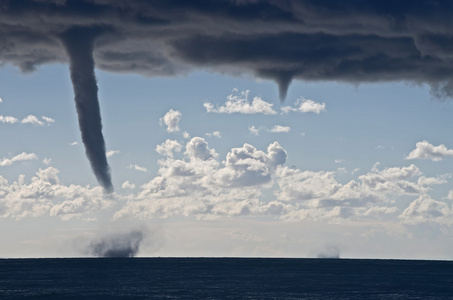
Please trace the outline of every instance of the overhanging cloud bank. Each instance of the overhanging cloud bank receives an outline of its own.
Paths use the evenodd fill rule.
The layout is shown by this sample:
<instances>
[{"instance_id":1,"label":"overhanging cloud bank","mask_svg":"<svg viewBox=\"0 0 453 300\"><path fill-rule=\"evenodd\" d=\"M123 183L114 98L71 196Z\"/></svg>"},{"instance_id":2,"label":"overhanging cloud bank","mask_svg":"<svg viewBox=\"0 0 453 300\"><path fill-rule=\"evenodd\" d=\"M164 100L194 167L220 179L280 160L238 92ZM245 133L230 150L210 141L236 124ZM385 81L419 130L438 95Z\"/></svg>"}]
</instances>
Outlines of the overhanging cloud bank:
<instances>
[{"instance_id":1,"label":"overhanging cloud bank","mask_svg":"<svg viewBox=\"0 0 453 300\"><path fill-rule=\"evenodd\" d=\"M1 0L0 5L0 60L4 63L12 63L25 71L29 71L44 63L65 62L67 58L57 36L73 27L102 28L104 32L96 41L94 55L98 68L115 72L131 72L154 76L168 76L186 72L193 68L206 68L234 73L247 72L259 77L274 79L279 84L281 98L285 97L287 88L293 78L308 80L336 80L350 82L365 82L403 80L430 84L435 97L451 97L453 93L453 84L450 80L452 73L453 43L450 14L453 4L449 1L417 1L416 5L408 1L372 0L363 1L355 0L336 2L317 1L273 0L167 1L44 0L15 1Z\"/></svg>"}]
</instances>

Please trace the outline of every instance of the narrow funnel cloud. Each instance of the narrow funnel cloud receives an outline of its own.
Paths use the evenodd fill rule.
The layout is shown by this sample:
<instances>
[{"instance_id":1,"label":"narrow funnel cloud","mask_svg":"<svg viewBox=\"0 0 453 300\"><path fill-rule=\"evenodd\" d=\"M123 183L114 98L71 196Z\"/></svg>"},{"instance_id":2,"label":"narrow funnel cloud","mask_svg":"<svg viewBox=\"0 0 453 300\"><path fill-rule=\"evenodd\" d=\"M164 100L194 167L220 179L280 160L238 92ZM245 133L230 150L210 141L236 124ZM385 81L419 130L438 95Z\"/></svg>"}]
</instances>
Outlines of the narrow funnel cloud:
<instances>
[{"instance_id":1,"label":"narrow funnel cloud","mask_svg":"<svg viewBox=\"0 0 453 300\"><path fill-rule=\"evenodd\" d=\"M62 42L69 57L71 78L73 86L80 130L85 149L93 171L98 181L103 187L105 191L109 193L113 191L109 166L107 161L104 138L102 132L102 126L99 103L97 94L98 90L94 69L93 48L94 39L99 33L99 29L85 28L75 28L67 31L60 36Z\"/></svg>"},{"instance_id":2,"label":"narrow funnel cloud","mask_svg":"<svg viewBox=\"0 0 453 300\"><path fill-rule=\"evenodd\" d=\"M290 84L292 81L292 76L281 76L276 79L278 84L279 89L279 93L280 101L283 103L285 101L287 94L288 89Z\"/></svg>"}]
</instances>

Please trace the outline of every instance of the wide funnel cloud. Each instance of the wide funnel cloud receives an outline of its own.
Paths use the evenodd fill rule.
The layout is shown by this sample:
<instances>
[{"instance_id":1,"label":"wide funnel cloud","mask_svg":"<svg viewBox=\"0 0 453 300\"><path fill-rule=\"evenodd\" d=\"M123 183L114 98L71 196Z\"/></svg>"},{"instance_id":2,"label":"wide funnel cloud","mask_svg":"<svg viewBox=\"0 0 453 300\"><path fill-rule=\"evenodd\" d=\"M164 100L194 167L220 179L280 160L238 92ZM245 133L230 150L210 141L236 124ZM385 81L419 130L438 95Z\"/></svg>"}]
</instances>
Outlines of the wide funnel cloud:
<instances>
[{"instance_id":1,"label":"wide funnel cloud","mask_svg":"<svg viewBox=\"0 0 453 300\"><path fill-rule=\"evenodd\" d=\"M109 169L106 156L104 137L102 133L102 127L99 103L97 94L98 90L94 72L93 45L93 41L99 31L98 29L75 28L67 31L61 35L61 39L69 56L71 78L73 85L80 129L87 156L90 162L93 171L97 179L107 192L113 191Z\"/></svg>"}]
</instances>

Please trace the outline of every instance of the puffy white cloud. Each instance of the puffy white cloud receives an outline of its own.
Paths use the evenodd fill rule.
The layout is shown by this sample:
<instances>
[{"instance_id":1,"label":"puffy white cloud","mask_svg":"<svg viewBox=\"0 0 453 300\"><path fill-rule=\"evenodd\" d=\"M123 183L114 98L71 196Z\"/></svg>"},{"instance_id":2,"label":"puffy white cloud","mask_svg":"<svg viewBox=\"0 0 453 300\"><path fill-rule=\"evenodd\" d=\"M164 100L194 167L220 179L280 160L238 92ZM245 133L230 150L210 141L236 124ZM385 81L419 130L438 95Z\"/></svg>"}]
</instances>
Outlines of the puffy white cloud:
<instances>
[{"instance_id":1,"label":"puffy white cloud","mask_svg":"<svg viewBox=\"0 0 453 300\"><path fill-rule=\"evenodd\" d=\"M424 141L416 143L416 148L410 152L406 159L430 159L434 161L440 161L444 158L453 157L453 149L449 149L444 145L442 144L438 146L434 146L425 140Z\"/></svg>"},{"instance_id":2,"label":"puffy white cloud","mask_svg":"<svg viewBox=\"0 0 453 300\"><path fill-rule=\"evenodd\" d=\"M120 151L118 150L110 150L112 151L107 151L106 154L107 157L111 157L112 156L120 153Z\"/></svg>"},{"instance_id":3,"label":"puffy white cloud","mask_svg":"<svg viewBox=\"0 0 453 300\"><path fill-rule=\"evenodd\" d=\"M139 187L128 181L123 182L121 193L114 195L115 201L103 194L101 188L62 185L58 177L58 170L51 167L38 171L29 184L22 175L12 185L0 175L0 217L19 218L47 215L65 219L74 218L91 218L93 213L100 209L114 208L114 218L130 217L141 218L183 216L209 219L224 216L265 216L287 220L323 220L336 223L374 220L378 219L407 224L413 224L427 221L451 225L449 204L432 199L428 194L433 186L448 183L450 174L427 178L415 165L380 169L375 165L372 170L346 183L338 182L335 176L339 173L326 171L313 172L285 166L287 154L278 142L271 143L266 150L260 150L249 144L230 150L223 161L218 161L218 155L202 137L193 137L184 147L175 141L167 140L159 151L164 157L158 161L159 165L158 173L147 183ZM136 165L128 166L136 170L146 169ZM174 152L185 152L176 158ZM21 154L16 160L28 157ZM453 198L453 190L447 196ZM404 207L409 199L412 203Z\"/></svg>"},{"instance_id":4,"label":"puffy white cloud","mask_svg":"<svg viewBox=\"0 0 453 300\"><path fill-rule=\"evenodd\" d=\"M139 166L135 164L131 164L126 168L136 170L136 171L145 172L145 174L148 170L144 167Z\"/></svg>"},{"instance_id":5,"label":"puffy white cloud","mask_svg":"<svg viewBox=\"0 0 453 300\"><path fill-rule=\"evenodd\" d=\"M16 162L23 161L27 161L37 159L37 155L33 153L27 153L23 152L23 153L17 155L11 158L4 158L1 160L0 161L0 166L7 166L11 165Z\"/></svg>"},{"instance_id":6,"label":"puffy white cloud","mask_svg":"<svg viewBox=\"0 0 453 300\"><path fill-rule=\"evenodd\" d=\"M451 211L447 204L444 202L437 201L433 199L428 195L424 194L419 197L410 204L403 212L399 217L406 223L414 224L415 223L440 221L441 222L448 217L451 216Z\"/></svg>"},{"instance_id":7,"label":"puffy white cloud","mask_svg":"<svg viewBox=\"0 0 453 300\"><path fill-rule=\"evenodd\" d=\"M425 187L419 185L415 182L406 180L421 175L421 171L413 164L411 166L398 168L398 167L389 168L379 171L374 168L372 172L358 177L367 188L370 191L383 193L404 194L416 194L427 191Z\"/></svg>"},{"instance_id":8,"label":"puffy white cloud","mask_svg":"<svg viewBox=\"0 0 453 300\"><path fill-rule=\"evenodd\" d=\"M128 204L115 214L116 218L133 215L146 218L152 216L169 217L173 215L196 216L200 218L218 216L228 216L258 214L274 214L285 212L288 205L279 204L278 202L269 203L260 203L261 191L262 186L270 183L277 167L286 161L286 151L276 142L269 145L266 153L246 144L240 148L233 148L227 155L226 161L221 165L217 159L217 154L202 137L195 137L186 144L185 159L177 159L167 156L167 159L159 161L160 167L157 176L143 186L136 196L132 197Z\"/></svg>"},{"instance_id":9,"label":"puffy white cloud","mask_svg":"<svg viewBox=\"0 0 453 300\"><path fill-rule=\"evenodd\" d=\"M212 103L207 102L203 105L208 113L225 113L229 114L233 113L250 114L264 114L266 115L278 113L272 108L274 105L263 100L259 97L254 97L251 103L248 99L249 90L247 90L240 93L232 94L227 96L227 100L223 106L219 106L215 107ZM237 92L236 88L233 92Z\"/></svg>"},{"instance_id":10,"label":"puffy white cloud","mask_svg":"<svg viewBox=\"0 0 453 300\"><path fill-rule=\"evenodd\" d=\"M41 119L45 121L43 122L50 123L55 123L55 120L52 118L44 116L40 117L43 118Z\"/></svg>"},{"instance_id":11,"label":"puffy white cloud","mask_svg":"<svg viewBox=\"0 0 453 300\"><path fill-rule=\"evenodd\" d=\"M429 186L442 184L447 183L448 179L452 177L451 176L450 174L446 174L436 177L428 177L422 176L418 178L418 185L423 186Z\"/></svg>"},{"instance_id":12,"label":"puffy white cloud","mask_svg":"<svg viewBox=\"0 0 453 300\"><path fill-rule=\"evenodd\" d=\"M210 133L206 133L206 136L210 137L214 137L221 138L221 134L220 131L214 131Z\"/></svg>"},{"instance_id":13,"label":"puffy white cloud","mask_svg":"<svg viewBox=\"0 0 453 300\"><path fill-rule=\"evenodd\" d=\"M4 102L3 101L1 97L0 99L0 103Z\"/></svg>"},{"instance_id":14,"label":"puffy white cloud","mask_svg":"<svg viewBox=\"0 0 453 300\"><path fill-rule=\"evenodd\" d=\"M171 109L164 115L164 117L160 119L160 125L162 126L165 124L167 127L166 131L171 132L176 132L180 130L179 125L180 120L182 115L181 112Z\"/></svg>"},{"instance_id":15,"label":"puffy white cloud","mask_svg":"<svg viewBox=\"0 0 453 300\"><path fill-rule=\"evenodd\" d=\"M296 100L295 107L287 106L281 108L282 113L288 113L292 111L304 113L312 112L313 113L318 114L326 110L326 106L325 103L319 103L309 99L305 99L302 97Z\"/></svg>"},{"instance_id":16,"label":"puffy white cloud","mask_svg":"<svg viewBox=\"0 0 453 300\"><path fill-rule=\"evenodd\" d=\"M39 120L36 116L32 115L28 115L28 116L24 118L21 122L23 124L30 124L38 126L43 126L44 124L44 122Z\"/></svg>"},{"instance_id":17,"label":"puffy white cloud","mask_svg":"<svg viewBox=\"0 0 453 300\"><path fill-rule=\"evenodd\" d=\"M189 133L185 131L183 134L183 138L186 139L190 139L190 134Z\"/></svg>"},{"instance_id":18,"label":"puffy white cloud","mask_svg":"<svg viewBox=\"0 0 453 300\"><path fill-rule=\"evenodd\" d=\"M453 200L453 190L451 190L448 192L447 199L449 200Z\"/></svg>"},{"instance_id":19,"label":"puffy white cloud","mask_svg":"<svg viewBox=\"0 0 453 300\"><path fill-rule=\"evenodd\" d=\"M285 150L276 142L268 146L268 153L258 150L251 145L245 144L240 148L233 148L227 155L224 169L219 170L218 176L221 184L225 186L235 187L240 186L249 186L263 184L268 182L271 180L272 170L285 163L287 155Z\"/></svg>"},{"instance_id":20,"label":"puffy white cloud","mask_svg":"<svg viewBox=\"0 0 453 300\"><path fill-rule=\"evenodd\" d=\"M10 116L6 116L0 115L0 122L9 124L13 124L18 122L19 120L17 118Z\"/></svg>"},{"instance_id":21,"label":"puffy white cloud","mask_svg":"<svg viewBox=\"0 0 453 300\"><path fill-rule=\"evenodd\" d=\"M276 133L287 133L289 132L291 128L288 126L275 125L275 126L268 130L269 132Z\"/></svg>"},{"instance_id":22,"label":"puffy white cloud","mask_svg":"<svg viewBox=\"0 0 453 300\"><path fill-rule=\"evenodd\" d=\"M182 146L175 140L173 140L167 139L165 142L159 145L157 145L155 151L159 154L165 156L172 157L174 156L174 152L180 152L182 148Z\"/></svg>"},{"instance_id":23,"label":"puffy white cloud","mask_svg":"<svg viewBox=\"0 0 453 300\"><path fill-rule=\"evenodd\" d=\"M130 216L145 218L151 217L192 216L199 218L215 218L219 216L239 216L244 215L263 216L267 215L287 220L301 219L314 220L322 219L331 222L346 222L375 219L396 220L404 209L396 202L400 199L406 201L411 198L416 199L428 193L433 185L446 183L449 176L425 177L415 165L380 169L376 163L371 171L345 183L340 183L335 177L338 172L318 171L320 172L305 171L284 166L288 153L276 142L270 144L265 151L259 150L247 143L240 147L231 149L223 162L219 162L216 153L202 137L195 137L186 144L184 158L178 159L166 154L164 159L159 160L158 175L139 188L136 195L129 195L127 204L115 213L115 218Z\"/></svg>"},{"instance_id":24,"label":"puffy white cloud","mask_svg":"<svg viewBox=\"0 0 453 300\"><path fill-rule=\"evenodd\" d=\"M339 191L342 185L335 180L334 176L334 172L322 172L302 171L298 169L285 167L277 169L277 172L279 189L275 193L278 200L299 202L300 201L327 199L333 196L338 191Z\"/></svg>"},{"instance_id":25,"label":"puffy white cloud","mask_svg":"<svg viewBox=\"0 0 453 300\"><path fill-rule=\"evenodd\" d=\"M209 149L208 144L203 138L199 137L193 137L186 145L186 153L190 159L194 159L207 160L214 158L218 156L214 149Z\"/></svg>"},{"instance_id":26,"label":"puffy white cloud","mask_svg":"<svg viewBox=\"0 0 453 300\"><path fill-rule=\"evenodd\" d=\"M304 171L294 168L282 167L278 168L276 182L279 187L274 193L277 200L292 203L294 207L283 217L289 219L325 219L332 220L339 219L343 220L361 218L376 218L388 215L394 215L399 211L395 205L396 198L419 197L426 195L432 185L445 183L449 175L443 175L433 178L421 176L420 170L414 164L406 167L396 168L387 168L379 171L376 166L368 173L360 176L356 179L342 185L335 178L335 173L322 171L318 172Z\"/></svg>"},{"instance_id":27,"label":"puffy white cloud","mask_svg":"<svg viewBox=\"0 0 453 300\"><path fill-rule=\"evenodd\" d=\"M78 144L79 143L75 141L71 143L67 143L71 146L74 146Z\"/></svg>"},{"instance_id":28,"label":"puffy white cloud","mask_svg":"<svg viewBox=\"0 0 453 300\"><path fill-rule=\"evenodd\" d=\"M36 172L36 176L32 177L30 183L25 183L25 176L21 175L18 180L10 185L4 178L0 177L0 217L7 218L20 219L26 217L34 217L46 215L53 216L57 216L63 219L67 219L85 216L96 210L107 208L112 204L111 200L106 198L101 187L92 188L73 185L67 186L61 184L57 175L59 171L51 166L47 168Z\"/></svg>"},{"instance_id":29,"label":"puffy white cloud","mask_svg":"<svg viewBox=\"0 0 453 300\"><path fill-rule=\"evenodd\" d=\"M121 187L124 189L135 189L136 187L136 185L132 183L131 184L128 180L124 182Z\"/></svg>"},{"instance_id":30,"label":"puffy white cloud","mask_svg":"<svg viewBox=\"0 0 453 300\"><path fill-rule=\"evenodd\" d=\"M45 157L42 161L45 165L49 165L51 163L52 159L46 158Z\"/></svg>"},{"instance_id":31,"label":"puffy white cloud","mask_svg":"<svg viewBox=\"0 0 453 300\"><path fill-rule=\"evenodd\" d=\"M56 121L50 117L42 116L43 121L39 120L36 116L32 115L29 115L20 121L23 124L30 124L38 126L42 126L46 124L50 125L50 123L54 123ZM0 122L4 123L13 124L18 122L19 121L17 118L10 116L6 116L0 115Z\"/></svg>"}]
</instances>

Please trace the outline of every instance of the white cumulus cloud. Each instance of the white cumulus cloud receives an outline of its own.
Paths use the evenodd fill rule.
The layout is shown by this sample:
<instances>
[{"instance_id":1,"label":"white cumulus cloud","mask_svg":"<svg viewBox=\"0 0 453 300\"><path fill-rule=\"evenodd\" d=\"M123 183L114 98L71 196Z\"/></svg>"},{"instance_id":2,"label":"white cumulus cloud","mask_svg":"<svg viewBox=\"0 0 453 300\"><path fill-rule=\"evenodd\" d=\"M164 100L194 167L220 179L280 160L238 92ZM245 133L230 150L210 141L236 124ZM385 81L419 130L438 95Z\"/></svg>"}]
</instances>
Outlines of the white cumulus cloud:
<instances>
[{"instance_id":1,"label":"white cumulus cloud","mask_svg":"<svg viewBox=\"0 0 453 300\"><path fill-rule=\"evenodd\" d=\"M17 155L11 158L4 158L1 160L0 161L0 166L7 166L11 165L16 162L23 161L27 161L37 159L37 155L33 153L27 153L23 152L23 153Z\"/></svg>"},{"instance_id":2,"label":"white cumulus cloud","mask_svg":"<svg viewBox=\"0 0 453 300\"><path fill-rule=\"evenodd\" d=\"M399 217L406 223L412 224L424 222L432 222L437 220L439 221L448 217L451 216L451 210L448 205L444 202L434 200L430 196L425 194L426 195L422 195L412 202L403 212Z\"/></svg>"},{"instance_id":3,"label":"white cumulus cloud","mask_svg":"<svg viewBox=\"0 0 453 300\"><path fill-rule=\"evenodd\" d=\"M9 124L13 124L18 122L19 120L17 118L10 116L6 116L0 115L0 122Z\"/></svg>"},{"instance_id":4,"label":"white cumulus cloud","mask_svg":"<svg viewBox=\"0 0 453 300\"><path fill-rule=\"evenodd\" d=\"M19 176L19 179L11 184L6 180L0 176L0 218L4 218L21 219L26 217L49 216L54 216L65 220L73 218L87 217L91 212L107 208L112 204L112 200L105 196L101 187L92 188L75 185L66 186L61 184L58 175L59 171L51 166L45 169L41 169L32 177L30 182L26 184L24 175Z\"/></svg>"},{"instance_id":5,"label":"white cumulus cloud","mask_svg":"<svg viewBox=\"0 0 453 300\"><path fill-rule=\"evenodd\" d=\"M167 139L165 142L159 145L157 145L155 151L159 154L165 156L172 157L173 159L174 153L175 152L180 152L182 148L182 146L175 140L173 140Z\"/></svg>"},{"instance_id":6,"label":"white cumulus cloud","mask_svg":"<svg viewBox=\"0 0 453 300\"><path fill-rule=\"evenodd\" d=\"M165 124L167 127L166 131L171 132L176 132L180 130L179 125L180 120L182 115L181 112L171 109L164 115L164 117L160 119L160 125L162 126Z\"/></svg>"},{"instance_id":7,"label":"white cumulus cloud","mask_svg":"<svg viewBox=\"0 0 453 300\"><path fill-rule=\"evenodd\" d=\"M430 159L433 161L440 161L444 158L453 157L453 149L449 149L444 145L442 144L438 146L434 146L427 141L416 142L416 148L410 152L406 159Z\"/></svg>"},{"instance_id":8,"label":"white cumulus cloud","mask_svg":"<svg viewBox=\"0 0 453 300\"><path fill-rule=\"evenodd\" d=\"M186 145L186 153L190 159L194 159L207 160L217 157L217 154L214 149L209 149L208 144L203 138L199 137L193 137Z\"/></svg>"},{"instance_id":9,"label":"white cumulus cloud","mask_svg":"<svg viewBox=\"0 0 453 300\"><path fill-rule=\"evenodd\" d=\"M45 157L42 161L45 165L49 165L51 163L52 159L46 158Z\"/></svg>"},{"instance_id":10,"label":"white cumulus cloud","mask_svg":"<svg viewBox=\"0 0 453 300\"><path fill-rule=\"evenodd\" d=\"M272 108L274 105L263 100L259 97L254 97L251 103L248 99L249 89L240 93L232 94L227 96L227 100L224 105L220 106L215 106L209 102L205 102L204 105L205 108L208 113L225 113L230 114L234 113L249 114L265 114L265 115L278 113ZM234 92L238 92L235 88Z\"/></svg>"},{"instance_id":11,"label":"white cumulus cloud","mask_svg":"<svg viewBox=\"0 0 453 300\"><path fill-rule=\"evenodd\" d=\"M288 126L276 125L270 129L268 129L269 132L276 133L287 133L289 132L291 128Z\"/></svg>"},{"instance_id":12,"label":"white cumulus cloud","mask_svg":"<svg viewBox=\"0 0 453 300\"><path fill-rule=\"evenodd\" d=\"M312 112L313 113L318 114L326 110L326 104L324 103L319 103L312 100L301 97L301 98L297 99L296 104L295 102L295 107L287 106L281 108L282 113L288 113L292 111L304 113Z\"/></svg>"},{"instance_id":13,"label":"white cumulus cloud","mask_svg":"<svg viewBox=\"0 0 453 300\"><path fill-rule=\"evenodd\" d=\"M43 126L44 124L44 122L39 120L36 116L32 115L28 115L28 116L24 118L21 122L23 124L31 124L37 126Z\"/></svg>"},{"instance_id":14,"label":"white cumulus cloud","mask_svg":"<svg viewBox=\"0 0 453 300\"><path fill-rule=\"evenodd\" d=\"M121 187L124 189L129 189L131 190L136 188L136 185L132 183L131 184L128 180L124 182Z\"/></svg>"}]
</instances>

